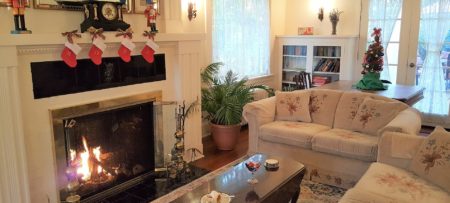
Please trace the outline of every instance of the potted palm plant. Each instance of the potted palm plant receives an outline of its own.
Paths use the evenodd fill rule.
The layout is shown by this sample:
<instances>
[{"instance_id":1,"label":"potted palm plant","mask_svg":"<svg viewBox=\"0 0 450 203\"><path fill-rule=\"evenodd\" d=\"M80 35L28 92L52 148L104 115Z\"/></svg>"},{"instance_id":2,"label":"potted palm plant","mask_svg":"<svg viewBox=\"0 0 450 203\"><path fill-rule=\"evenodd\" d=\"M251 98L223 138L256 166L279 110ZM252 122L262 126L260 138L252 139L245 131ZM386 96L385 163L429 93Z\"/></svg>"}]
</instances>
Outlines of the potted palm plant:
<instances>
[{"instance_id":1,"label":"potted palm plant","mask_svg":"<svg viewBox=\"0 0 450 203\"><path fill-rule=\"evenodd\" d=\"M212 135L214 142L219 150L233 150L236 144L240 132L242 117L242 113L244 105L252 101L253 101L252 92L255 88L264 89L270 93L268 86L258 85L247 85L248 78L239 79L232 71L228 71L225 76L220 77L218 73L220 67L224 64L220 63L212 63L202 70L201 74L202 86L202 104L201 102L202 111L206 112L206 117L210 122Z\"/></svg>"}]
</instances>

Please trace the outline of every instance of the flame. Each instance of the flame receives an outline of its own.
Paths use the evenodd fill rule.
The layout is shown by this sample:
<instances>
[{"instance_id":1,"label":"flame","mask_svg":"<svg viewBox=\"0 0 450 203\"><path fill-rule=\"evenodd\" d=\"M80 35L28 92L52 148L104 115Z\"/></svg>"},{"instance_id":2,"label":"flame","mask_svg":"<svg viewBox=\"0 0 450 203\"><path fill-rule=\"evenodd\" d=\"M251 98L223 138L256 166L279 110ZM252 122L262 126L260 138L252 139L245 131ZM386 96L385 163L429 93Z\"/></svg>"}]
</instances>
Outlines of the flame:
<instances>
[{"instance_id":1,"label":"flame","mask_svg":"<svg viewBox=\"0 0 450 203\"><path fill-rule=\"evenodd\" d=\"M77 170L77 173L82 176L81 179L85 181L90 180L92 173L91 171L92 165L89 160L90 158L89 146L88 145L85 137L83 135L82 137L82 141L84 149L84 150L85 151L80 153L81 164ZM92 152L97 160L100 161L101 150L100 146L99 146L92 149ZM100 174L104 171L103 170L101 166L97 166L97 173Z\"/></svg>"},{"instance_id":2,"label":"flame","mask_svg":"<svg viewBox=\"0 0 450 203\"><path fill-rule=\"evenodd\" d=\"M85 137L82 135L82 142L84 150L77 154L76 150L70 149L70 154L71 162L76 164L77 169L76 171L83 181L87 181L91 180L92 175L96 173L100 176L106 176L111 177L112 175L108 173L98 164L94 163L93 158L99 162L100 164L101 160L101 147L99 146L90 148Z\"/></svg>"},{"instance_id":3,"label":"flame","mask_svg":"<svg viewBox=\"0 0 450 203\"><path fill-rule=\"evenodd\" d=\"M74 161L76 158L76 151L72 149L70 149L70 153L71 161Z\"/></svg>"},{"instance_id":4,"label":"flame","mask_svg":"<svg viewBox=\"0 0 450 203\"><path fill-rule=\"evenodd\" d=\"M93 153L95 157L99 162L100 160L100 154L101 154L100 150L100 146L97 147L93 149ZM97 169L98 174L101 174L103 170L101 166L98 166Z\"/></svg>"}]
</instances>

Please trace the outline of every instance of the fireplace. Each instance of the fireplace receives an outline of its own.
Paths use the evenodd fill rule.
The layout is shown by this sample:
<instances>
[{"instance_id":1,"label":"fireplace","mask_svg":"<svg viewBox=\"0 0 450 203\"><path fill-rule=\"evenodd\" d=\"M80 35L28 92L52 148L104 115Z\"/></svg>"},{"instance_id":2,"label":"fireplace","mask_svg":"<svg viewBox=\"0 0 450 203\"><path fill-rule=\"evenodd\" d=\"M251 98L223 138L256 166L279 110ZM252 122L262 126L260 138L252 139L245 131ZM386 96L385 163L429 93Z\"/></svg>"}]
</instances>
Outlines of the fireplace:
<instances>
[{"instance_id":1,"label":"fireplace","mask_svg":"<svg viewBox=\"0 0 450 203\"><path fill-rule=\"evenodd\" d=\"M57 172L57 182L61 200L65 200L69 194L68 187L85 201L94 201L115 193L120 192L127 188L132 187L134 183L154 173L156 164L155 160L158 155L155 143L160 143L156 134L155 126L158 114L154 112L154 102L160 99L160 95L148 94L99 102L61 109L52 110L51 114L53 123Z\"/></svg>"}]
</instances>

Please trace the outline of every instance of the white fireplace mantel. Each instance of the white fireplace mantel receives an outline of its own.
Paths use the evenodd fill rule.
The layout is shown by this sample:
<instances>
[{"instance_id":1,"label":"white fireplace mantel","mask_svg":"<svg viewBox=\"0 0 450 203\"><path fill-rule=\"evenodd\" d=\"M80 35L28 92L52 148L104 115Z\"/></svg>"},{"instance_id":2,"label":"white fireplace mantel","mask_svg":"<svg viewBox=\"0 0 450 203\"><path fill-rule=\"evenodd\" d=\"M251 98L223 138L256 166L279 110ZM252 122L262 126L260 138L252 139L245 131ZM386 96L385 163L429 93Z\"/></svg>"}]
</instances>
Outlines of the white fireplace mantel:
<instances>
[{"instance_id":1,"label":"white fireplace mantel","mask_svg":"<svg viewBox=\"0 0 450 203\"><path fill-rule=\"evenodd\" d=\"M66 37L64 37L59 33L53 33L51 34L37 34L7 35L0 35L0 47L9 46L24 46L47 45L62 45L66 42ZM202 33L188 33L184 34L176 33L160 33L155 36L155 42L171 42L194 41L199 41L205 39L206 34ZM122 37L117 37L114 35L118 32L104 32L105 38L106 36L105 43L117 43L121 41ZM73 38L76 43L92 43L91 37L89 33L82 33L80 38ZM134 33L132 41L135 42L144 42L148 39L140 33Z\"/></svg>"},{"instance_id":2,"label":"white fireplace mantel","mask_svg":"<svg viewBox=\"0 0 450 203\"><path fill-rule=\"evenodd\" d=\"M167 79L163 81L128 86L60 96L36 100L33 98L30 66L30 62L52 60L58 60L66 39L58 34L4 35L0 35L0 195L0 202L59 202L54 179L55 172L54 157L52 148L50 124L48 112L49 108L58 108L97 100L102 100L158 90L163 90L163 99L191 102L200 97L200 70L203 65L202 58L205 34L171 34L161 33L156 35L155 42L160 45L160 53L166 53L166 69ZM200 112L186 120L186 137L185 142L186 150L193 147L203 150ZM115 37L115 32L105 32L108 50L103 54L107 57L117 56L117 49L120 45L121 37ZM90 34L82 34L82 38L75 40L83 49L78 58L86 58L91 42ZM137 46L131 55L139 55L147 39L140 34L135 33L132 40Z\"/></svg>"}]
</instances>

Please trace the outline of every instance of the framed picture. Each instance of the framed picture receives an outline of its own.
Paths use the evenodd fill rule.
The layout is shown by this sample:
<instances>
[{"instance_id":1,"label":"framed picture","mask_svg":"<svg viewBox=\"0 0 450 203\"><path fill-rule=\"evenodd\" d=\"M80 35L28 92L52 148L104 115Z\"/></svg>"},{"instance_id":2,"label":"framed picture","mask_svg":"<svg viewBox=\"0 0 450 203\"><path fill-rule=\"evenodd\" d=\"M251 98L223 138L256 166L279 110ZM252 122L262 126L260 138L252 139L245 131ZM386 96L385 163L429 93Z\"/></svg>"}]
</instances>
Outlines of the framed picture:
<instances>
[{"instance_id":1,"label":"framed picture","mask_svg":"<svg viewBox=\"0 0 450 203\"><path fill-rule=\"evenodd\" d=\"M145 10L148 4L147 2L151 0L133 0L133 13L136 13L140 14L144 13ZM159 14L160 12L160 4L161 4L160 0L152 0L154 4L155 8L156 9Z\"/></svg>"},{"instance_id":2,"label":"framed picture","mask_svg":"<svg viewBox=\"0 0 450 203\"><path fill-rule=\"evenodd\" d=\"M312 35L314 34L313 27L299 27L298 30L298 35Z\"/></svg>"}]
</instances>

